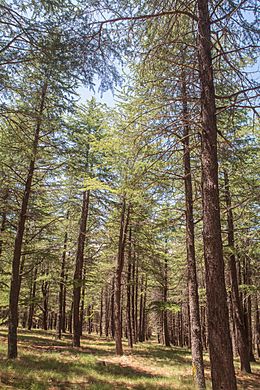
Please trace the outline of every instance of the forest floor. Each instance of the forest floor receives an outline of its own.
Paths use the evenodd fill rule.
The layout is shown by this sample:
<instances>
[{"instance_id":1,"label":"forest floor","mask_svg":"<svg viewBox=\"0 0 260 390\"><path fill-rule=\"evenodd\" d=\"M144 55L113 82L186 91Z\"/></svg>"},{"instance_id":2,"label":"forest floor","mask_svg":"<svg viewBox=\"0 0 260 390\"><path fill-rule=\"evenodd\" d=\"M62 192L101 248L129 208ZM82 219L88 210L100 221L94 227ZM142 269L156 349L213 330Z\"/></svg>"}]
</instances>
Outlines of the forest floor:
<instances>
[{"instance_id":1,"label":"forest floor","mask_svg":"<svg viewBox=\"0 0 260 390\"><path fill-rule=\"evenodd\" d=\"M1 327L0 332L0 389L53 390L83 389L102 390L132 389L165 390L170 389L191 390L196 388L192 377L190 352L186 349L176 347L172 348L163 347L154 342L139 344L131 352L125 344L125 355L121 357L114 356L114 342L94 336L87 336L82 338L82 348L72 349L70 337L66 335L61 341L55 340L55 333L39 330L27 331L19 330L19 356L17 360L11 361L6 360L7 340L7 330ZM252 364L254 374L248 375L242 375L238 373L238 381L239 389L260 389L260 362ZM209 381L209 358L205 354L206 374L209 390L211 387ZM238 370L238 361L235 366Z\"/></svg>"}]
</instances>

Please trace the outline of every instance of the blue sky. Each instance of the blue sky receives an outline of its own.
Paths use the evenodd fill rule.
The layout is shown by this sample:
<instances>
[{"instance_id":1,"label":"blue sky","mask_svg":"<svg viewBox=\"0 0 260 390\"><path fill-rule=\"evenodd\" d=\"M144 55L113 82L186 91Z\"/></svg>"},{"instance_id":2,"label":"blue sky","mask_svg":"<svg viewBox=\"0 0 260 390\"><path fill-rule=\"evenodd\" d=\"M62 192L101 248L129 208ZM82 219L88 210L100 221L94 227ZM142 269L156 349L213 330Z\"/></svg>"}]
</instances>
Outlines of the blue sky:
<instances>
[{"instance_id":1,"label":"blue sky","mask_svg":"<svg viewBox=\"0 0 260 390\"><path fill-rule=\"evenodd\" d=\"M100 92L98 92L98 82L95 87L95 92L84 86L80 87L78 90L78 91L80 98L80 102L84 104L88 100L89 100L94 96L98 102L105 103L110 107L113 107L115 104L113 93L110 91L104 92L103 91L102 96Z\"/></svg>"}]
</instances>

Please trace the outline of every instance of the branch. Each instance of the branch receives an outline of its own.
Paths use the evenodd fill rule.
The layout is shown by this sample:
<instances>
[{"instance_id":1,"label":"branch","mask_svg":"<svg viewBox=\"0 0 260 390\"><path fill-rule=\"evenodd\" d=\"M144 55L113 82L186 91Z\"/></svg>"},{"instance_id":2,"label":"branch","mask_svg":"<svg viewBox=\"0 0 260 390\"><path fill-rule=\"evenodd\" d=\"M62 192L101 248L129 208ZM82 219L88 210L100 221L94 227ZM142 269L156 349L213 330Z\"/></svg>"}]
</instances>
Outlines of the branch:
<instances>
[{"instance_id":1,"label":"branch","mask_svg":"<svg viewBox=\"0 0 260 390\"><path fill-rule=\"evenodd\" d=\"M133 21L138 20L153 19L159 17L171 15L183 15L187 16L196 21L198 21L198 18L192 13L188 11L183 11L173 10L171 11L165 11L152 14L142 15L137 16L121 17L116 18L108 19L104 21L100 21L95 23L96 25L96 23L100 24L100 30L98 31L101 31L104 24L120 22L121 21Z\"/></svg>"}]
</instances>

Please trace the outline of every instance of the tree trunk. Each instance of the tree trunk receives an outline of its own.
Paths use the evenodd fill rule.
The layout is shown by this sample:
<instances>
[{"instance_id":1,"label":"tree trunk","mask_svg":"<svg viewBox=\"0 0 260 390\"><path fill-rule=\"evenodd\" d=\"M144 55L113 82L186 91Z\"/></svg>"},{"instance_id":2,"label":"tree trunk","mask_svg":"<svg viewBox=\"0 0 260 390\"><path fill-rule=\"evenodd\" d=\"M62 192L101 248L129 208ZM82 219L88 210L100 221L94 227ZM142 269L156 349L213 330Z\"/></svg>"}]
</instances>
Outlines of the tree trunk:
<instances>
[{"instance_id":1,"label":"tree trunk","mask_svg":"<svg viewBox=\"0 0 260 390\"><path fill-rule=\"evenodd\" d=\"M100 308L99 325L99 332L100 338L103 334L103 318L104 314L103 309L103 303L104 299L103 288L101 289L100 300Z\"/></svg>"},{"instance_id":2,"label":"tree trunk","mask_svg":"<svg viewBox=\"0 0 260 390\"><path fill-rule=\"evenodd\" d=\"M166 307L165 308L165 309L162 314L163 314L163 330L164 342L165 346L170 347L170 343L168 327L168 312ZM168 263L167 258L165 258L164 267L164 275L163 294L163 299L165 306L166 306L168 300Z\"/></svg>"},{"instance_id":3,"label":"tree trunk","mask_svg":"<svg viewBox=\"0 0 260 390\"><path fill-rule=\"evenodd\" d=\"M227 215L228 235L228 245L231 252L229 256L229 264L230 274L231 288L232 300L234 312L234 316L236 327L237 333L238 353L239 351L241 371L251 373L251 369L250 365L249 354L248 342L246 330L244 322L242 305L240 300L239 293L238 285L236 264L236 260L234 252L235 248L233 215L232 210L231 197L229 187L229 179L227 170L224 171L225 189L225 195Z\"/></svg>"},{"instance_id":4,"label":"tree trunk","mask_svg":"<svg viewBox=\"0 0 260 390\"><path fill-rule=\"evenodd\" d=\"M112 284L111 301L111 325L110 323L111 335L113 339L115 336L115 277L113 277Z\"/></svg>"},{"instance_id":5,"label":"tree trunk","mask_svg":"<svg viewBox=\"0 0 260 390\"><path fill-rule=\"evenodd\" d=\"M126 210L126 203L124 198L122 204L120 225L120 229L118 249L117 264L115 276L115 331L116 355L123 355L122 338L122 332L121 309L121 288L122 274L124 263L124 257L126 238L129 219L130 209Z\"/></svg>"},{"instance_id":6,"label":"tree trunk","mask_svg":"<svg viewBox=\"0 0 260 390\"><path fill-rule=\"evenodd\" d=\"M146 336L147 332L146 333L147 323L147 315L146 311L147 293L147 275L145 276L144 289L143 307L142 324L142 331L143 333L142 337L142 341L144 341L146 340Z\"/></svg>"},{"instance_id":7,"label":"tree trunk","mask_svg":"<svg viewBox=\"0 0 260 390\"><path fill-rule=\"evenodd\" d=\"M3 247L3 241L2 237L6 227L7 217L7 215L5 211L3 211L2 214L1 224L0 231L0 258L2 253ZM3 202L7 198L7 197L8 196L4 197Z\"/></svg>"},{"instance_id":8,"label":"tree trunk","mask_svg":"<svg viewBox=\"0 0 260 390\"><path fill-rule=\"evenodd\" d=\"M65 232L62 258L60 274L59 295L59 308L57 322L57 328L56 326L57 332L57 338L61 340L61 336L63 328L65 312L64 307L64 299L65 273L65 269L66 259L67 249L68 233L67 231ZM69 215L68 211L67 214L66 220L68 221Z\"/></svg>"},{"instance_id":9,"label":"tree trunk","mask_svg":"<svg viewBox=\"0 0 260 390\"><path fill-rule=\"evenodd\" d=\"M131 312L132 324L133 342L136 343L136 339L135 314L135 281L136 263L136 258L135 253L134 251L132 258L132 269L131 288Z\"/></svg>"},{"instance_id":10,"label":"tree trunk","mask_svg":"<svg viewBox=\"0 0 260 390\"><path fill-rule=\"evenodd\" d=\"M139 281L139 268L138 259L135 252L134 254L135 258L135 271L134 290L134 295L135 293L134 302L134 318L135 336L135 342L137 342L139 338L138 319L138 303Z\"/></svg>"},{"instance_id":11,"label":"tree trunk","mask_svg":"<svg viewBox=\"0 0 260 390\"><path fill-rule=\"evenodd\" d=\"M86 262L83 261L84 265L83 274L83 282L81 298L80 316L80 336L82 336L84 320L84 313L85 297L85 293L86 291L85 286L86 268Z\"/></svg>"},{"instance_id":12,"label":"tree trunk","mask_svg":"<svg viewBox=\"0 0 260 390\"><path fill-rule=\"evenodd\" d=\"M131 293L131 286L132 266L132 230L130 227L129 232L129 241L128 246L129 244L128 259L128 263L127 284L127 332L128 344L131 349L133 346L133 341L132 322L132 318L131 313L132 315L131 307L132 309L131 302L132 304L131 299L132 298Z\"/></svg>"},{"instance_id":13,"label":"tree trunk","mask_svg":"<svg viewBox=\"0 0 260 390\"><path fill-rule=\"evenodd\" d=\"M106 285L105 290L105 336L108 337L109 335L109 328L110 310L110 299L108 285Z\"/></svg>"},{"instance_id":14,"label":"tree trunk","mask_svg":"<svg viewBox=\"0 0 260 390\"><path fill-rule=\"evenodd\" d=\"M196 376L196 381L199 389L205 389L204 365L203 360L203 352L201 336L201 331L199 307L198 287L196 265L194 228L193 213L193 195L190 158L190 148L189 144L190 138L190 129L188 108L187 91L185 76L183 71L182 78L183 120L184 125L183 136L184 153L183 157L185 180L185 199L186 221L186 243L187 259L188 281L188 290L189 308L190 322L191 342L192 356L193 370Z\"/></svg>"},{"instance_id":15,"label":"tree trunk","mask_svg":"<svg viewBox=\"0 0 260 390\"><path fill-rule=\"evenodd\" d=\"M35 303L36 291L36 287L37 271L37 267L35 267L32 284L32 289L30 299L29 311L28 318L28 330L31 330L33 323L33 319Z\"/></svg>"},{"instance_id":16,"label":"tree trunk","mask_svg":"<svg viewBox=\"0 0 260 390\"><path fill-rule=\"evenodd\" d=\"M198 0L198 56L200 76L201 94L202 126L202 187L203 209L203 234L204 252L206 276L206 288L208 312L208 324L210 357L212 381L213 390L232 390L237 388L233 360L228 318L228 312L224 273L224 265L220 218L218 179L217 134L216 112L211 49L211 41L210 20L208 6L208 0Z\"/></svg>"},{"instance_id":17,"label":"tree trunk","mask_svg":"<svg viewBox=\"0 0 260 390\"><path fill-rule=\"evenodd\" d=\"M41 286L43 297L43 317L42 326L44 330L48 330L48 307L49 289L49 282L47 281L43 281Z\"/></svg>"},{"instance_id":18,"label":"tree trunk","mask_svg":"<svg viewBox=\"0 0 260 390\"><path fill-rule=\"evenodd\" d=\"M144 333L143 324L144 306L144 276L142 273L140 284L141 284L140 289L140 296L139 313L139 341L142 342L144 341Z\"/></svg>"},{"instance_id":19,"label":"tree trunk","mask_svg":"<svg viewBox=\"0 0 260 390\"><path fill-rule=\"evenodd\" d=\"M47 82L44 82L41 93L40 105L39 107L36 127L34 137L32 153L26 182L19 216L16 235L15 239L12 263L12 271L9 301L9 315L8 338L8 358L12 359L17 357L17 337L18 315L18 304L20 289L20 285L19 281L20 277L20 264L23 241L28 205L31 193L31 189L34 172L40 132L47 88Z\"/></svg>"},{"instance_id":20,"label":"tree trunk","mask_svg":"<svg viewBox=\"0 0 260 390\"><path fill-rule=\"evenodd\" d=\"M260 359L260 314L258 304L257 295L257 291L255 294L255 347L258 359L259 357Z\"/></svg>"},{"instance_id":21,"label":"tree trunk","mask_svg":"<svg viewBox=\"0 0 260 390\"><path fill-rule=\"evenodd\" d=\"M88 217L89 201L90 191L83 191L82 207L80 223L80 229L78 237L76 260L73 284L73 346L78 347L80 346L80 338L81 334L80 325L80 301L81 293L82 275L84 256L84 252L86 233L87 221Z\"/></svg>"}]
</instances>

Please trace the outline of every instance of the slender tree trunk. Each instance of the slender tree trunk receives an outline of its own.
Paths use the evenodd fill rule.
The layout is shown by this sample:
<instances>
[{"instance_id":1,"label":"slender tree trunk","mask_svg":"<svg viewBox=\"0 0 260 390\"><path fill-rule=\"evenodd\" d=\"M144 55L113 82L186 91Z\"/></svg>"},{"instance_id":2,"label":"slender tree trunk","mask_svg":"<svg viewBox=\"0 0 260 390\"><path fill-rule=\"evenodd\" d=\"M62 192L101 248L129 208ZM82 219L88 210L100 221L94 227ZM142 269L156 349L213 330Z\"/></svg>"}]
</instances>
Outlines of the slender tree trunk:
<instances>
[{"instance_id":1,"label":"slender tree trunk","mask_svg":"<svg viewBox=\"0 0 260 390\"><path fill-rule=\"evenodd\" d=\"M31 330L33 323L33 319L35 303L36 291L37 281L36 283L37 275L37 271L38 273L37 267L35 267L33 277L32 286L32 290L30 300L29 310L28 319L28 330Z\"/></svg>"},{"instance_id":2,"label":"slender tree trunk","mask_svg":"<svg viewBox=\"0 0 260 390\"><path fill-rule=\"evenodd\" d=\"M65 272L66 258L67 250L68 232L66 231L64 236L64 240L62 257L60 274L59 293L59 308L57 322L57 338L61 340L61 336L63 328L64 318L65 314L64 307L64 297L65 277ZM69 214L67 211L67 216L66 218L68 222Z\"/></svg>"},{"instance_id":3,"label":"slender tree trunk","mask_svg":"<svg viewBox=\"0 0 260 390\"><path fill-rule=\"evenodd\" d=\"M11 282L9 300L9 316L8 339L8 358L12 359L17 357L17 337L18 315L18 304L20 289L20 285L19 281L20 277L20 263L23 240L29 200L30 199L32 182L35 168L36 157L43 114L47 89L47 82L44 82L41 93L40 106L38 112L37 111L38 117L34 137L32 153L26 182L19 216L13 254Z\"/></svg>"},{"instance_id":4,"label":"slender tree trunk","mask_svg":"<svg viewBox=\"0 0 260 390\"><path fill-rule=\"evenodd\" d=\"M140 284L140 296L139 313L139 341L142 342L144 341L143 336L143 318L144 310L143 305L144 307L144 276L142 273Z\"/></svg>"},{"instance_id":5,"label":"slender tree trunk","mask_svg":"<svg viewBox=\"0 0 260 390\"><path fill-rule=\"evenodd\" d=\"M115 336L115 277L113 277L112 284L111 301L111 322L110 326L111 330L111 335L113 339Z\"/></svg>"},{"instance_id":6,"label":"slender tree trunk","mask_svg":"<svg viewBox=\"0 0 260 390\"><path fill-rule=\"evenodd\" d=\"M260 312L258 304L257 293L256 291L255 296L255 346L258 359L259 357L260 359Z\"/></svg>"},{"instance_id":7,"label":"slender tree trunk","mask_svg":"<svg viewBox=\"0 0 260 390\"><path fill-rule=\"evenodd\" d=\"M133 341L132 322L131 299L132 298L131 293L131 283L132 263L132 230L130 227L129 232L129 241L128 262L127 283L127 332L128 344L132 349L133 345Z\"/></svg>"},{"instance_id":8,"label":"slender tree trunk","mask_svg":"<svg viewBox=\"0 0 260 390\"><path fill-rule=\"evenodd\" d=\"M100 309L99 326L99 332L100 338L103 334L103 319L104 315L103 308L104 297L103 288L101 289L100 300Z\"/></svg>"},{"instance_id":9,"label":"slender tree trunk","mask_svg":"<svg viewBox=\"0 0 260 390\"><path fill-rule=\"evenodd\" d=\"M146 307L147 295L147 276L146 274L144 283L143 300L143 307L142 324L142 341L144 341L146 340L146 336L147 332L146 333L147 321Z\"/></svg>"},{"instance_id":10,"label":"slender tree trunk","mask_svg":"<svg viewBox=\"0 0 260 390\"><path fill-rule=\"evenodd\" d=\"M110 309L110 299L109 294L108 285L106 285L105 290L105 336L108 337L109 335L109 327Z\"/></svg>"},{"instance_id":11,"label":"slender tree trunk","mask_svg":"<svg viewBox=\"0 0 260 390\"><path fill-rule=\"evenodd\" d=\"M202 127L202 186L203 208L203 232L204 252L206 276L206 288L208 312L208 321L209 343L212 383L213 390L233 390L237 388L233 362L232 349L229 327L227 302L224 273L224 265L220 218L218 179L217 134L216 109L211 50L211 41L210 20L208 6L208 0L198 0L198 55L200 75L201 93Z\"/></svg>"},{"instance_id":12,"label":"slender tree trunk","mask_svg":"<svg viewBox=\"0 0 260 390\"><path fill-rule=\"evenodd\" d=\"M47 281L43 281L41 286L43 298L43 321L42 326L44 330L48 330L48 314L49 310L48 306L49 294L49 282Z\"/></svg>"},{"instance_id":13,"label":"slender tree trunk","mask_svg":"<svg viewBox=\"0 0 260 390\"><path fill-rule=\"evenodd\" d=\"M84 262L83 277L83 282L81 298L80 318L80 336L82 336L84 320L84 314L85 296L86 290L85 286L86 270L86 262Z\"/></svg>"},{"instance_id":14,"label":"slender tree trunk","mask_svg":"<svg viewBox=\"0 0 260 390\"><path fill-rule=\"evenodd\" d=\"M66 331L66 307L67 299L66 301L67 293L67 289L66 287L68 276L67 272L64 278L64 282L63 299L63 303L62 324L62 333L65 333Z\"/></svg>"},{"instance_id":15,"label":"slender tree trunk","mask_svg":"<svg viewBox=\"0 0 260 390\"><path fill-rule=\"evenodd\" d=\"M253 347L252 330L252 308L251 295L249 295L248 298L248 328L249 332L248 333L249 347L249 351L250 361L252 362L256 362L253 352Z\"/></svg>"},{"instance_id":16,"label":"slender tree trunk","mask_svg":"<svg viewBox=\"0 0 260 390\"><path fill-rule=\"evenodd\" d=\"M131 308L132 326L133 338L133 342L136 343L136 339L135 314L135 282L136 258L135 253L133 253L132 260L132 269L131 288Z\"/></svg>"},{"instance_id":17,"label":"slender tree trunk","mask_svg":"<svg viewBox=\"0 0 260 390\"><path fill-rule=\"evenodd\" d=\"M238 350L240 358L241 371L251 373L251 369L250 365L249 354L248 342L246 330L244 322L242 305L240 300L238 286L236 263L236 260L234 252L235 247L233 215L232 210L231 197L229 187L229 179L227 170L224 171L225 189L225 194L227 213L228 235L228 245L231 252L229 258L229 264L231 285L232 301L234 310L235 324L236 324L237 336Z\"/></svg>"},{"instance_id":18,"label":"slender tree trunk","mask_svg":"<svg viewBox=\"0 0 260 390\"><path fill-rule=\"evenodd\" d=\"M82 207L80 223L80 229L78 237L76 260L74 276L73 295L73 346L78 347L80 346L80 337L81 333L80 328L80 303L82 278L82 274L84 258L84 251L86 235L86 231L88 215L90 190L83 192Z\"/></svg>"},{"instance_id":19,"label":"slender tree trunk","mask_svg":"<svg viewBox=\"0 0 260 390\"><path fill-rule=\"evenodd\" d=\"M165 309L162 314L163 314L163 330L164 342L165 346L170 347L170 343L168 327L168 313L166 309L165 307ZM165 258L164 267L164 276L163 295L163 300L166 306L168 299L168 263L167 258Z\"/></svg>"},{"instance_id":20,"label":"slender tree trunk","mask_svg":"<svg viewBox=\"0 0 260 390\"><path fill-rule=\"evenodd\" d=\"M138 295L139 289L139 268L138 259L135 252L135 275L134 288L135 288L134 295L135 293L134 302L134 318L135 336L135 341L136 343L139 339L138 317L138 309L139 293Z\"/></svg>"},{"instance_id":21,"label":"slender tree trunk","mask_svg":"<svg viewBox=\"0 0 260 390\"><path fill-rule=\"evenodd\" d=\"M7 215L5 211L2 212L2 217L0 231L0 258L2 253L3 247L3 241L2 237L6 227Z\"/></svg>"},{"instance_id":22,"label":"slender tree trunk","mask_svg":"<svg viewBox=\"0 0 260 390\"><path fill-rule=\"evenodd\" d=\"M117 266L115 276L115 331L116 355L123 355L122 338L122 332L121 309L121 288L122 274L124 263L124 257L126 238L129 219L130 209L126 210L126 204L125 199L123 199L121 215L120 227L119 242L118 247Z\"/></svg>"},{"instance_id":23,"label":"slender tree trunk","mask_svg":"<svg viewBox=\"0 0 260 390\"><path fill-rule=\"evenodd\" d=\"M178 345L181 347L183 347L183 309L181 304L181 309L178 313Z\"/></svg>"},{"instance_id":24,"label":"slender tree trunk","mask_svg":"<svg viewBox=\"0 0 260 390\"><path fill-rule=\"evenodd\" d=\"M73 331L73 301L72 301L70 310L68 318L68 327L69 333L72 333Z\"/></svg>"},{"instance_id":25,"label":"slender tree trunk","mask_svg":"<svg viewBox=\"0 0 260 390\"><path fill-rule=\"evenodd\" d=\"M205 389L206 386L204 374L203 351L201 336L201 331L199 305L198 289L196 265L194 228L193 213L193 195L190 158L190 129L188 107L188 102L186 82L184 71L182 77L182 88L183 110L183 117L184 127L183 136L184 154L183 158L185 179L185 199L186 221L186 243L187 259L188 281L188 291L189 307L190 323L191 339L192 361L197 384L199 389Z\"/></svg>"},{"instance_id":26,"label":"slender tree trunk","mask_svg":"<svg viewBox=\"0 0 260 390\"><path fill-rule=\"evenodd\" d=\"M252 342L252 310L251 297L251 293L248 293L245 299L245 310L244 314L246 329L248 342L249 352L249 358L251 362L255 362L255 358L253 353ZM246 255L244 266L244 284L251 285L251 271L250 258Z\"/></svg>"}]
</instances>

